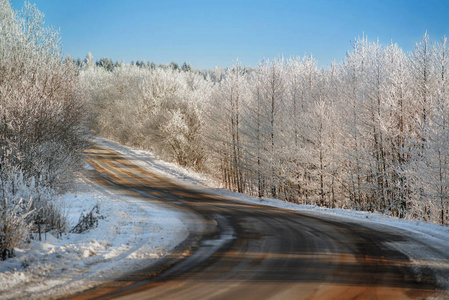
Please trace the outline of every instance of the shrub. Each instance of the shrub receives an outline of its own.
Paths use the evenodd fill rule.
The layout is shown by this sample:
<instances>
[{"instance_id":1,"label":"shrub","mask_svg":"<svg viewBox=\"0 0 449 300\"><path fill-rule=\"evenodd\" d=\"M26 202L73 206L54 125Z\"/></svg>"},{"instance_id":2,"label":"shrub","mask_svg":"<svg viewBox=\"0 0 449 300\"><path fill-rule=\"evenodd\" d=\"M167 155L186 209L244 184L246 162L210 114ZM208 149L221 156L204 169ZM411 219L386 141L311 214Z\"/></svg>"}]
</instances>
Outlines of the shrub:
<instances>
[{"instance_id":1,"label":"shrub","mask_svg":"<svg viewBox=\"0 0 449 300\"><path fill-rule=\"evenodd\" d=\"M13 255L13 249L29 236L30 231L38 232L40 237L40 233L52 231L58 235L66 230L66 218L56 200L56 193L50 187L42 185L33 179L25 180L21 172L13 176L0 181L0 214L1 218L0 223L0 251L3 259Z\"/></svg>"},{"instance_id":2,"label":"shrub","mask_svg":"<svg viewBox=\"0 0 449 300\"><path fill-rule=\"evenodd\" d=\"M32 224L27 219L32 212L31 208L32 200L24 201L21 198L17 201L9 201L4 197L0 203L0 260L6 260L6 259L14 256L14 247L18 246L28 235L30 228L31 230Z\"/></svg>"},{"instance_id":3,"label":"shrub","mask_svg":"<svg viewBox=\"0 0 449 300\"><path fill-rule=\"evenodd\" d=\"M99 206L97 203L87 214L81 213L78 223L70 230L70 233L82 233L90 229L98 226L98 219L100 219L104 217L99 214Z\"/></svg>"}]
</instances>

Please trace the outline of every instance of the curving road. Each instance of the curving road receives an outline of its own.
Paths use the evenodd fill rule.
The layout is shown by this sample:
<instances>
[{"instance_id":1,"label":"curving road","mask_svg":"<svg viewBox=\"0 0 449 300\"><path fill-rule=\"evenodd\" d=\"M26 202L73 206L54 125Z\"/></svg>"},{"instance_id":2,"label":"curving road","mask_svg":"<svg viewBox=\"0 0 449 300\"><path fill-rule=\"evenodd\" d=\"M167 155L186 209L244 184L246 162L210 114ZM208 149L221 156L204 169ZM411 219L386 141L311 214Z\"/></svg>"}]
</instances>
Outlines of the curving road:
<instances>
[{"instance_id":1,"label":"curving road","mask_svg":"<svg viewBox=\"0 0 449 300\"><path fill-rule=\"evenodd\" d=\"M318 214L298 212L245 204L183 187L140 167L130 159L112 150L97 146L88 151L88 161L96 169L90 174L98 183L114 185L128 192L159 199L165 203L189 213L191 226L197 226L200 220L203 232L192 232L187 240L159 264L143 270L132 270L120 279L73 296L77 299L106 299L122 297L136 299L421 299L433 296L437 288L435 277L430 269L415 270L405 255L387 246L390 241L405 241L406 237L390 232L387 228L383 231L370 229L355 223L331 221L325 219Z\"/></svg>"}]
</instances>

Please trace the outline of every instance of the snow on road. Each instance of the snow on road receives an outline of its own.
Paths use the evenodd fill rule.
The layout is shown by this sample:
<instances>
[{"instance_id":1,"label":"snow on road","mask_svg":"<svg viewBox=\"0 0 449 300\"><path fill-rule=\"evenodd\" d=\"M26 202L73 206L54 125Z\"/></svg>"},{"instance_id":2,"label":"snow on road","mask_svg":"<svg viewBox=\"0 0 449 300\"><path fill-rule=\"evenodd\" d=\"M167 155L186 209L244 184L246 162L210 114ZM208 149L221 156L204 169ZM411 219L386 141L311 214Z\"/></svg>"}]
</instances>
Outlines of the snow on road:
<instances>
[{"instance_id":1,"label":"snow on road","mask_svg":"<svg viewBox=\"0 0 449 300\"><path fill-rule=\"evenodd\" d=\"M48 234L41 243L35 240L17 250L17 257L0 263L0 298L4 299L25 297L30 298L55 297L87 288L118 277L124 270L149 265L165 255L186 238L189 230L182 221L185 216L181 213L155 203L147 201L143 198L126 196L113 188L95 186L85 180L80 180L72 193L62 196L61 203L68 213L69 229L77 223L81 212L88 212L98 203L100 217L98 227L81 234L65 234L60 240ZM160 160L151 153L122 146L106 139L96 138L95 142L132 158L133 162L152 171L168 177L179 184L195 189L244 202L294 210L304 213L319 215L328 219L350 221L370 228L386 230L409 237L408 242L391 243L387 246L396 248L408 256L415 265L427 265L435 271L441 284L449 290L449 227L421 222L402 220L373 213L339 209L326 209L308 205L300 205L273 199L261 199L211 187L217 184L197 174ZM417 247L413 240L422 246Z\"/></svg>"}]
</instances>

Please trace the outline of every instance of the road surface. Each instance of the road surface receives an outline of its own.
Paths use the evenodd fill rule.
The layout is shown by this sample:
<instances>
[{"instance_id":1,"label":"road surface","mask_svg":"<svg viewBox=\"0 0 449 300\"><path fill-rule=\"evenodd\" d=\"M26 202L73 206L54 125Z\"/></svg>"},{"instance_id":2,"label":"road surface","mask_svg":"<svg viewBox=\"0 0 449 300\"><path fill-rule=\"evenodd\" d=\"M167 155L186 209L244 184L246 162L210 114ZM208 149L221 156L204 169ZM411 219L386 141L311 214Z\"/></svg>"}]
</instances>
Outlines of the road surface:
<instances>
[{"instance_id":1,"label":"road surface","mask_svg":"<svg viewBox=\"0 0 449 300\"><path fill-rule=\"evenodd\" d=\"M316 213L306 213L246 204L189 189L140 167L130 159L119 153L101 146L96 146L88 151L88 161L95 169L90 176L100 184L111 184L128 192L159 199L178 209L189 212L192 217L184 221L204 224L204 232L191 234L189 238L159 264L143 270L129 270L128 274L115 281L72 296L73 299L100 299L121 298L144 299L422 299L435 295L436 281L433 272L427 268L416 270L405 255L387 246L389 242L405 241L407 237L386 229L382 231L370 229L353 222L331 221Z\"/></svg>"}]
</instances>

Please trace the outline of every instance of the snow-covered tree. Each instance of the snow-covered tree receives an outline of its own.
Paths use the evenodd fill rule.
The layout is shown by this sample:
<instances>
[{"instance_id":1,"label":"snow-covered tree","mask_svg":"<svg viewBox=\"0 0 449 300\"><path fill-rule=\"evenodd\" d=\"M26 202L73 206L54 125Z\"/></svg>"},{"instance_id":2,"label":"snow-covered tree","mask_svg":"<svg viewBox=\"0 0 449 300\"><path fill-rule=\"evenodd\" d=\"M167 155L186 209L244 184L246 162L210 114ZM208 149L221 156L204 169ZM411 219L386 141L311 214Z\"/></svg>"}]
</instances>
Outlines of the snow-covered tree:
<instances>
[{"instance_id":1,"label":"snow-covered tree","mask_svg":"<svg viewBox=\"0 0 449 300\"><path fill-rule=\"evenodd\" d=\"M7 0L0 0L0 198L0 213L2 217L0 229L0 250L16 246L21 239L27 237L26 231L33 225L45 226L47 230L63 230L62 216L53 203L54 198L40 192L44 190L51 190L61 179L79 166L85 144L84 115L84 99L79 90L77 71L72 59L63 57L60 46L58 32L50 28L44 26L43 16L34 5L26 3L20 12L14 11ZM20 237L15 242L10 240L11 235Z\"/></svg>"},{"instance_id":2,"label":"snow-covered tree","mask_svg":"<svg viewBox=\"0 0 449 300\"><path fill-rule=\"evenodd\" d=\"M191 72L183 72L170 68L145 69L137 66L123 64L114 68L111 73L98 66L91 66L83 70L79 75L90 97L92 124L92 129L97 133L129 145L150 149L168 160L174 160L184 166L201 168L205 158L202 142L202 107L211 90L210 83L198 74Z\"/></svg>"},{"instance_id":3,"label":"snow-covered tree","mask_svg":"<svg viewBox=\"0 0 449 300\"><path fill-rule=\"evenodd\" d=\"M207 121L208 134L212 150L217 156L222 172L222 180L226 188L233 189L239 192L243 192L244 188L244 174L242 169L244 168L243 155L244 150L243 146L241 133L242 129L241 121L242 117L242 109L249 97L248 83L245 72L237 60L232 68L228 69L222 81L216 88L212 96L208 109L208 123Z\"/></svg>"}]
</instances>

